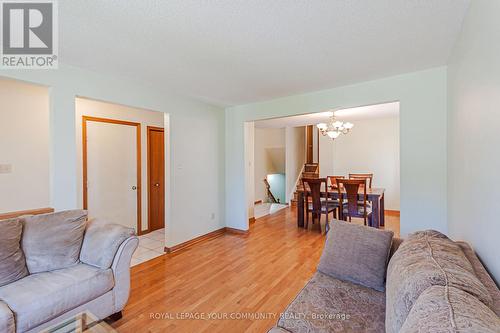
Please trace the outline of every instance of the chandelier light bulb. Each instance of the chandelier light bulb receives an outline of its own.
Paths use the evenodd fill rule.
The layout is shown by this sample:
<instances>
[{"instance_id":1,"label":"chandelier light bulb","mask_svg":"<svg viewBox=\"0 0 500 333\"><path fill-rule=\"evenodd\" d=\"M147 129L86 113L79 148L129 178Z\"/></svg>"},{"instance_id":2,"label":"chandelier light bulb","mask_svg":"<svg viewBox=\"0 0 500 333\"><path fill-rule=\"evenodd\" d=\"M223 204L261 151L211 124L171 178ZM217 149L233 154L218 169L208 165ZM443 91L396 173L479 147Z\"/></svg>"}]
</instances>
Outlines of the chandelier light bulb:
<instances>
[{"instance_id":1,"label":"chandelier light bulb","mask_svg":"<svg viewBox=\"0 0 500 333\"><path fill-rule=\"evenodd\" d=\"M337 120L333 112L329 119L327 123L318 123L316 126L323 136L327 136L333 140L340 136L340 134L348 134L350 130L355 126L349 122L344 122Z\"/></svg>"},{"instance_id":2,"label":"chandelier light bulb","mask_svg":"<svg viewBox=\"0 0 500 333\"><path fill-rule=\"evenodd\" d=\"M333 139L337 138L340 134L340 132L334 131L328 131L327 134L331 139Z\"/></svg>"},{"instance_id":3,"label":"chandelier light bulb","mask_svg":"<svg viewBox=\"0 0 500 333\"><path fill-rule=\"evenodd\" d=\"M341 128L343 124L344 123L340 121L336 121L333 123L333 127L336 128Z\"/></svg>"},{"instance_id":4,"label":"chandelier light bulb","mask_svg":"<svg viewBox=\"0 0 500 333\"><path fill-rule=\"evenodd\" d=\"M317 128L321 130L326 130L328 126L327 125L326 123L319 123L318 125L317 123Z\"/></svg>"}]
</instances>

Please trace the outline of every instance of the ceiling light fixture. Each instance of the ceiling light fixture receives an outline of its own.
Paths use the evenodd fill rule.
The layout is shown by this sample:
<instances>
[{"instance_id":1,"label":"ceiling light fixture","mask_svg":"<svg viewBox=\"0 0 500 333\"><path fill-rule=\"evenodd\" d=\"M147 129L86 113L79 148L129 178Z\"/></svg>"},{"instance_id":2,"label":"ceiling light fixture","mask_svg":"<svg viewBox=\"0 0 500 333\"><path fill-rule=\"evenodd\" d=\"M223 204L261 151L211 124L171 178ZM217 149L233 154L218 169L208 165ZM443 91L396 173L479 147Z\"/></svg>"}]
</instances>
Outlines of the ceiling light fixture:
<instances>
[{"instance_id":1,"label":"ceiling light fixture","mask_svg":"<svg viewBox=\"0 0 500 333\"><path fill-rule=\"evenodd\" d=\"M329 119L327 123L320 123L316 125L322 135L327 136L333 140L340 136L340 134L347 135L354 126L354 124L347 122L338 121L335 116L333 111Z\"/></svg>"}]
</instances>

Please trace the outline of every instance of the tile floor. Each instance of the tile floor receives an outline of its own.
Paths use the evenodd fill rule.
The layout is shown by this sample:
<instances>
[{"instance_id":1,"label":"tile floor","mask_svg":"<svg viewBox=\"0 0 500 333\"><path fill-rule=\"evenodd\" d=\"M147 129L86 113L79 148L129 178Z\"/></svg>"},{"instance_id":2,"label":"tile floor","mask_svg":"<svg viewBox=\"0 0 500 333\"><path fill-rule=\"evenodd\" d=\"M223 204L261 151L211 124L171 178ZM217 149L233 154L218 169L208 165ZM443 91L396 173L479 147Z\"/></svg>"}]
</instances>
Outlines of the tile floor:
<instances>
[{"instance_id":1,"label":"tile floor","mask_svg":"<svg viewBox=\"0 0 500 333\"><path fill-rule=\"evenodd\" d=\"M165 229L160 229L143 235L139 236L139 245L133 255L131 262L131 266L134 266L138 264L149 260L159 256L165 254L164 250L165 242Z\"/></svg>"}]
</instances>

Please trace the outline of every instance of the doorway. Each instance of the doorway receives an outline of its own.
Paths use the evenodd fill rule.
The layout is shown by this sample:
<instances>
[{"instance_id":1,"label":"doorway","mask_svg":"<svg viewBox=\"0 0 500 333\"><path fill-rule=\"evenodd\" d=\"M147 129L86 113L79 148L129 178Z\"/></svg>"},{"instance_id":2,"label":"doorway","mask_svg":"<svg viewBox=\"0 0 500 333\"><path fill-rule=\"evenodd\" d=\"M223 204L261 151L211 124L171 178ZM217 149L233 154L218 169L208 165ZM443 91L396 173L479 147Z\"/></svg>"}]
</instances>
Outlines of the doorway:
<instances>
[{"instance_id":1,"label":"doorway","mask_svg":"<svg viewBox=\"0 0 500 333\"><path fill-rule=\"evenodd\" d=\"M244 123L245 134L244 139L245 149L249 150L257 145L247 137L248 128L285 128L289 134L293 134L289 129L302 127L303 139L295 140L300 136L292 135L285 139L287 150L286 158L287 194L294 195L291 207L298 202L296 194L303 191L301 181L302 177L310 177L306 171L307 162L314 161L317 171L315 177L340 176L350 178L352 174L372 174L372 185L370 190L375 198L371 200L372 213L378 217L375 225L391 230L398 236L400 231L400 151L399 114L400 106L398 101L378 104L329 111L275 118L262 119ZM331 121L332 114L341 122L350 122L355 125L354 129L340 133L333 141L329 135L321 135L317 125L322 123L327 124ZM259 201L256 192L248 181L251 172L246 172L245 190L248 204L248 198ZM305 162L304 169L296 168L296 177L289 177L295 168L303 163L292 162L291 155L295 157L302 156ZM245 155L245 164L250 169L258 164ZM297 217L303 216L304 201L300 212L298 211ZM294 149L287 149L294 142L299 143ZM304 147L304 152L299 152L299 146ZM362 218L355 221L363 223ZM297 224L301 224L298 217Z\"/></svg>"},{"instance_id":2,"label":"doorway","mask_svg":"<svg viewBox=\"0 0 500 333\"><path fill-rule=\"evenodd\" d=\"M314 148L313 141L313 127L312 125L308 125L307 127L306 125L306 164L310 164L314 162L313 153L313 146Z\"/></svg>"},{"instance_id":3,"label":"doorway","mask_svg":"<svg viewBox=\"0 0 500 333\"><path fill-rule=\"evenodd\" d=\"M141 225L141 131L140 123L112 119L83 116L82 121L83 184L83 208L89 211L89 217L98 217L110 222L124 225L133 228L138 231L142 230Z\"/></svg>"},{"instance_id":4,"label":"doorway","mask_svg":"<svg viewBox=\"0 0 500 333\"><path fill-rule=\"evenodd\" d=\"M149 230L150 232L164 228L165 214L165 168L164 129L159 127L147 126L147 132L148 166L148 212Z\"/></svg>"},{"instance_id":5,"label":"doorway","mask_svg":"<svg viewBox=\"0 0 500 333\"><path fill-rule=\"evenodd\" d=\"M163 168L169 164L168 153L169 134L168 129L168 115L162 112L139 108L82 97L76 97L75 102L75 125L76 129L77 149L79 160L77 171L80 177L79 182L78 201L82 204L85 200L88 208L90 217L102 218L111 223L118 223L135 229L139 236L148 233L151 229L149 221L149 201L150 189L148 161L149 155L148 145L149 127L158 130L165 129L163 146L165 151L161 159ZM98 164L94 164L95 168L94 173L100 177L104 177L108 173L114 173L102 181L98 180L98 186L112 180L115 174L128 172L127 190L132 192L128 198L130 202L125 201L105 203L99 198L99 202L92 204L90 196L92 192L93 181L88 167L92 161L92 153L96 147L101 150ZM165 169L163 173L158 173L162 178L156 181L163 190L164 194L163 203L168 206L169 202L168 173ZM120 190L118 186L123 186L117 179L114 184L107 184L107 193L113 193ZM163 226L168 224L168 208L164 206L159 214L164 216ZM104 217L99 210L94 214L93 207L98 205L109 210ZM128 219L124 220L117 218L123 208L127 210ZM165 240L165 231L160 229L155 231L161 240ZM127 167L117 167L115 161L121 161L120 165L126 163ZM87 160L84 162L84 144L87 145L86 150ZM121 175L123 184L126 175ZM84 182L84 171L88 173ZM116 139L120 135L126 136L120 139ZM87 137L83 140L83 131ZM90 137L95 135L95 141ZM117 153L121 156L114 157ZM132 133L126 134L127 130Z\"/></svg>"}]
</instances>

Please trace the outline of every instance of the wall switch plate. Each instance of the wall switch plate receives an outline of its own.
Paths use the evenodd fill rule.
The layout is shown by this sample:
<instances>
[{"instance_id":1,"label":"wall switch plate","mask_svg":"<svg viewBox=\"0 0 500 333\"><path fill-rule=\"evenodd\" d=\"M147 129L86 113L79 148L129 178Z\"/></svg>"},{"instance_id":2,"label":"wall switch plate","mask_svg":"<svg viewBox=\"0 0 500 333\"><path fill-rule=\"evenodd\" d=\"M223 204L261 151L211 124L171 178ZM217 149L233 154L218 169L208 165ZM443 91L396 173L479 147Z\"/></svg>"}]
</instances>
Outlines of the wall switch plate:
<instances>
[{"instance_id":1,"label":"wall switch plate","mask_svg":"<svg viewBox=\"0 0 500 333\"><path fill-rule=\"evenodd\" d=\"M7 174L12 173L12 165L10 164L0 164L0 174Z\"/></svg>"}]
</instances>

